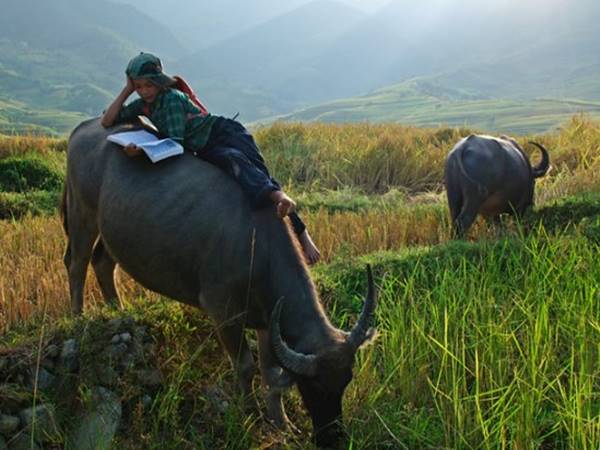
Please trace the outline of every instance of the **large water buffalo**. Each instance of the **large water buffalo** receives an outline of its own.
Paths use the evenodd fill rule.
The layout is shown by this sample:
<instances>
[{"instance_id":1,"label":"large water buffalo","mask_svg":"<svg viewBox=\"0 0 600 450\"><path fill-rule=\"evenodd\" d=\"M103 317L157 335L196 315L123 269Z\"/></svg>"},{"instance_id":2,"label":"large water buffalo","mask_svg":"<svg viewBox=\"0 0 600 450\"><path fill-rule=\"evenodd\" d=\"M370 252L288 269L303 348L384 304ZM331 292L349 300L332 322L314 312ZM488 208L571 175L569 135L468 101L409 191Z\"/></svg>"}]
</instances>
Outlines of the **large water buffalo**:
<instances>
[{"instance_id":1,"label":"large water buffalo","mask_svg":"<svg viewBox=\"0 0 600 450\"><path fill-rule=\"evenodd\" d=\"M341 438L342 395L351 378L356 350L371 336L370 324L376 303L372 276L368 268L368 292L362 312L352 331L347 333L333 327L326 316L304 262L285 222L278 218L273 208L252 210L238 185L219 169L194 157L188 153L154 164L144 157L131 158L105 138L109 133L122 130L123 126L104 130L97 118L78 125L69 139L66 183L63 205L64 223L68 238L64 261L68 271L72 308L75 313L82 313L85 276L90 258L104 298L112 304L118 300L114 274L116 263L145 287L187 304L203 308L215 321L218 334L231 359L244 393L250 393L255 368L252 355L244 336L244 328L257 329L261 375L267 390L267 412L277 425L284 427L288 422L281 400L282 389L296 383L312 421L316 444L327 447Z\"/></svg>"},{"instance_id":2,"label":"large water buffalo","mask_svg":"<svg viewBox=\"0 0 600 450\"><path fill-rule=\"evenodd\" d=\"M530 142L542 152L542 158L539 164L533 168L524 150L514 139L504 136L499 138L480 135L470 135L457 143L448 155L445 166L445 183L450 212L455 235L459 238L466 233L478 214L497 221L501 213L521 215L533 204L535 179L544 176L548 171L550 166L548 152L540 143Z\"/></svg>"}]
</instances>

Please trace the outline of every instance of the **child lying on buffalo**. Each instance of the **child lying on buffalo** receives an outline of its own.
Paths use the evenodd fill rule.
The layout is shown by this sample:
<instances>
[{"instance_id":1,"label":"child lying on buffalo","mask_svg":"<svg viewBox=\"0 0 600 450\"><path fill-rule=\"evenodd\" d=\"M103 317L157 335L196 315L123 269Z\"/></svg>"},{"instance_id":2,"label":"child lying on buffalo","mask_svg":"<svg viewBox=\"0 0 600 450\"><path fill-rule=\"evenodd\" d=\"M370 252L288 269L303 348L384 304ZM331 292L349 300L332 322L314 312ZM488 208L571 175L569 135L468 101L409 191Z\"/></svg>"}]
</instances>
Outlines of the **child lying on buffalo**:
<instances>
[{"instance_id":1,"label":"child lying on buffalo","mask_svg":"<svg viewBox=\"0 0 600 450\"><path fill-rule=\"evenodd\" d=\"M189 88L187 94L174 87L180 80L162 73L162 65L159 58L149 53L140 53L129 62L126 71L127 78L126 85L104 113L101 122L105 128L117 123L135 120L138 115L146 115L157 127L161 135L171 138L181 143L184 148L200 158L216 165L237 180L254 207L260 207L271 201L277 206L277 213L282 218L288 215L302 248L307 262L313 265L320 257L320 253L311 238L304 224L295 211L295 202L283 191L278 183L270 175L260 152L251 134L237 121L218 116L211 115L198 100ZM133 145L123 148L130 157L142 154L142 150ZM124 106L125 102L134 91L141 97Z\"/></svg>"}]
</instances>

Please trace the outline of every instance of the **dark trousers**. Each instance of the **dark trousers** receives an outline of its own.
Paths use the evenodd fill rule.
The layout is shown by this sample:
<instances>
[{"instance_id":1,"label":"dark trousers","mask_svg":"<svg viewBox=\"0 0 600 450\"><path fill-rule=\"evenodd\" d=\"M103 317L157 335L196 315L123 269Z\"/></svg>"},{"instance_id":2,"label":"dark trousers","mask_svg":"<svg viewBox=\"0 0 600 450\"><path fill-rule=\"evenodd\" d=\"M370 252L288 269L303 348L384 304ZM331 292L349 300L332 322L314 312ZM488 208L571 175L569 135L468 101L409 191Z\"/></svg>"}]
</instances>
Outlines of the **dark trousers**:
<instances>
[{"instance_id":1,"label":"dark trousers","mask_svg":"<svg viewBox=\"0 0 600 450\"><path fill-rule=\"evenodd\" d=\"M239 183L254 208L264 207L270 203L269 195L272 191L281 190L279 183L271 177L259 149L252 136L245 127L235 120L219 117L214 121L208 142L201 150L194 152L196 156L219 167ZM302 234L306 228L299 216L293 211L289 216L294 232L298 235Z\"/></svg>"}]
</instances>

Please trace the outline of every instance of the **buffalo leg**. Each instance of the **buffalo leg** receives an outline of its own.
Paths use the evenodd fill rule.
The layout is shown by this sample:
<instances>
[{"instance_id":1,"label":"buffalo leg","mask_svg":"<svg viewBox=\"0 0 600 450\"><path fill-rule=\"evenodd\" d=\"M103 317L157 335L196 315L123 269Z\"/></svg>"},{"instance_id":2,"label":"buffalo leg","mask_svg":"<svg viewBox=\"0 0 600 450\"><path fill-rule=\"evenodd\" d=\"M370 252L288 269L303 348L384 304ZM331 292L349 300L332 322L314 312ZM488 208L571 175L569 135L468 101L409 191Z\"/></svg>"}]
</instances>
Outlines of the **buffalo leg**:
<instances>
[{"instance_id":1,"label":"buffalo leg","mask_svg":"<svg viewBox=\"0 0 600 450\"><path fill-rule=\"evenodd\" d=\"M459 189L454 188L453 186L448 183L446 191L451 219L451 223L454 228L454 232L456 236L456 222L462 208L462 195Z\"/></svg>"},{"instance_id":2,"label":"buffalo leg","mask_svg":"<svg viewBox=\"0 0 600 450\"><path fill-rule=\"evenodd\" d=\"M243 328L241 324L234 324L230 325L220 324L217 331L219 338L226 350L230 358L238 379L241 390L244 396L248 398L252 393L252 381L256 370L252 354L245 337Z\"/></svg>"},{"instance_id":3,"label":"buffalo leg","mask_svg":"<svg viewBox=\"0 0 600 450\"><path fill-rule=\"evenodd\" d=\"M478 197L472 196L467 198L462 207L460 213L454 222L454 228L456 237L460 238L464 237L470 227L474 221L479 211L482 202Z\"/></svg>"},{"instance_id":4,"label":"buffalo leg","mask_svg":"<svg viewBox=\"0 0 600 450\"><path fill-rule=\"evenodd\" d=\"M257 330L259 358L262 382L266 390L266 404L268 417L279 429L284 429L291 425L291 423L286 415L282 401L282 394L285 389L291 387L292 381L286 373L279 365L273 355L270 348L268 330Z\"/></svg>"},{"instance_id":5,"label":"buffalo leg","mask_svg":"<svg viewBox=\"0 0 600 450\"><path fill-rule=\"evenodd\" d=\"M69 281L69 286L72 312L77 315L82 313L83 307L83 298L86 274L91 255L94 242L98 234L96 226L93 220L86 220L86 216L80 211L78 211L77 204L71 201L70 195L67 196L68 208L67 222L68 232L68 239L67 248L63 260L67 269Z\"/></svg>"},{"instance_id":6,"label":"buffalo leg","mask_svg":"<svg viewBox=\"0 0 600 450\"><path fill-rule=\"evenodd\" d=\"M227 306L229 302L229 294L221 288L217 286L204 288L198 299L201 307L207 312L216 323L217 333L219 338L230 358L240 386L243 394L247 397L252 393L252 382L256 369L251 351L247 342L244 331L244 322L241 316L231 319L232 312L228 310Z\"/></svg>"},{"instance_id":7,"label":"buffalo leg","mask_svg":"<svg viewBox=\"0 0 600 450\"><path fill-rule=\"evenodd\" d=\"M92 255L92 265L104 299L106 303L112 306L120 305L119 298L114 279L115 273L116 263L108 253L101 238L95 244Z\"/></svg>"}]
</instances>

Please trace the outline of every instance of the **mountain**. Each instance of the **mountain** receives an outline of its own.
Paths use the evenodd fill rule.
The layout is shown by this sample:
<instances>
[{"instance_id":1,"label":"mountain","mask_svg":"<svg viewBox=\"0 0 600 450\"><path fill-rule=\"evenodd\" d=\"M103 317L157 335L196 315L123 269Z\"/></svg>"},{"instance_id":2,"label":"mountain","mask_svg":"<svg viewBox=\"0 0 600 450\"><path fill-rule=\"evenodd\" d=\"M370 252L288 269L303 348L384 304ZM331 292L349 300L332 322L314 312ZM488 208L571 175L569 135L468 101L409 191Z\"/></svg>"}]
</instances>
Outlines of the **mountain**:
<instances>
[{"instance_id":1,"label":"mountain","mask_svg":"<svg viewBox=\"0 0 600 450\"><path fill-rule=\"evenodd\" d=\"M179 0L176 5L162 0L116 0L122 3L133 6L167 27L171 28L177 37L190 52L198 51L209 47L215 44L246 32L260 25L309 3L314 0L252 0L251 2L243 0L221 0L217 2L199 2L195 0ZM373 12L381 7L390 0L340 0L340 2L365 12Z\"/></svg>"},{"instance_id":2,"label":"mountain","mask_svg":"<svg viewBox=\"0 0 600 450\"><path fill-rule=\"evenodd\" d=\"M176 57L182 55L183 49L170 31L149 17L131 7L104 0L55 0L48 2L37 0L4 0L0 17L0 98L7 109L4 117L26 117L29 110L69 111L75 113L70 116L80 118L80 113L87 115L99 114L124 84L124 69L129 59L143 49L150 49Z\"/></svg>"},{"instance_id":3,"label":"mountain","mask_svg":"<svg viewBox=\"0 0 600 450\"><path fill-rule=\"evenodd\" d=\"M196 51L232 37L253 28L258 25L291 11L311 0L254 0L250 1L230 0L221 0L217 2L199 2L195 0L179 0L176 4L159 0L118 0L123 3L132 6L150 16L155 20L161 22L164 27L170 27L184 45L189 51Z\"/></svg>"},{"instance_id":4,"label":"mountain","mask_svg":"<svg viewBox=\"0 0 600 450\"><path fill-rule=\"evenodd\" d=\"M600 5L588 0L579 0L568 3L564 0L530 0L525 3L508 0L482 2L474 0L449 1L445 0L411 1L395 0L371 15L358 14L356 10L332 1L314 1L230 39L200 51L175 66L196 84L241 85L262 95L253 108L251 96L246 97L248 109L243 110L247 118L254 119L283 112L282 108L297 109L339 98L350 97L417 77L445 74L444 85L454 89L471 90L481 98L491 97L552 95L557 98L572 97L594 98L600 90L597 82L599 54L595 50L600 34L596 21L600 14ZM212 92L206 90L206 96L217 109L224 107L223 101L235 105L240 94L234 88L217 100Z\"/></svg>"},{"instance_id":5,"label":"mountain","mask_svg":"<svg viewBox=\"0 0 600 450\"><path fill-rule=\"evenodd\" d=\"M232 87L222 99L226 104L219 102L210 90L202 90L208 104L220 109L237 104L240 93L234 86L244 86L246 90L264 93L263 98L284 99L278 103L290 108L331 97L328 91L331 84L335 84L338 80L328 80L328 74L322 72L311 64L312 55L327 47L343 32L366 17L364 13L338 2L327 0L316 0L238 35L187 57L174 66L179 72L184 73L196 86L202 86L215 80ZM283 111L278 104L267 105L258 101L252 109L244 111L247 118L259 117L267 111L271 114Z\"/></svg>"},{"instance_id":6,"label":"mountain","mask_svg":"<svg viewBox=\"0 0 600 450\"><path fill-rule=\"evenodd\" d=\"M460 4L434 0L424 4L395 1L345 33L329 48L324 50L315 65L332 78L340 81L334 91L345 99L326 102L281 117L285 120L354 121L395 121L420 125L450 124L455 125L471 124L490 131L520 132L549 130L556 126L575 113L582 111L597 115L600 96L600 55L597 51L600 34L596 21L600 14L600 4L585 0L569 3L559 0L543 3L535 0L522 4L507 2L483 3L466 0ZM352 92L371 92L353 97Z\"/></svg>"},{"instance_id":7,"label":"mountain","mask_svg":"<svg viewBox=\"0 0 600 450\"><path fill-rule=\"evenodd\" d=\"M126 62L140 50L156 52L164 60L166 73L185 75L213 113L231 116L240 111L243 122L300 111L294 117L348 120L411 120L426 110L433 121L473 119L462 113L472 106L489 124L500 123L495 108L513 112L517 118L529 111L540 115L535 127L546 126L542 115L552 115L549 106L556 107L559 115L580 105L592 110L600 97L600 29L596 23L600 13L600 2L589 0L486 0L391 0L378 10L366 0L258 0L251 2L224 0L218 3L184 0L175 4L149 0L53 0L4 0L0 17L0 121L2 129L10 129L15 119L47 129L47 118L61 111L60 130L75 116L99 114L123 85ZM384 97L385 111L377 109ZM484 107L493 109L486 115Z\"/></svg>"}]
</instances>

